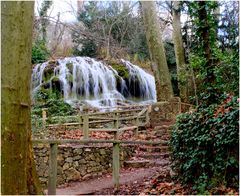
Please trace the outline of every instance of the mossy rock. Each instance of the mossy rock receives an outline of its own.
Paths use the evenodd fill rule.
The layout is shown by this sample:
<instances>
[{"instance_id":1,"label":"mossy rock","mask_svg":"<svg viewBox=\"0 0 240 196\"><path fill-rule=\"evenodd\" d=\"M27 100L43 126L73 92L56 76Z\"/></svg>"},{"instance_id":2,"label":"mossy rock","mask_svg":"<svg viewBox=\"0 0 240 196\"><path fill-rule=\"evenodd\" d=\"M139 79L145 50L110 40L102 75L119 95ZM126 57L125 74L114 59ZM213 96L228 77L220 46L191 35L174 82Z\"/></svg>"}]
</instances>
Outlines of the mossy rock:
<instances>
[{"instance_id":1,"label":"mossy rock","mask_svg":"<svg viewBox=\"0 0 240 196\"><path fill-rule=\"evenodd\" d=\"M51 60L49 61L48 62L49 67L50 66L54 66L55 67L59 65L59 62L55 60Z\"/></svg>"},{"instance_id":2,"label":"mossy rock","mask_svg":"<svg viewBox=\"0 0 240 196\"><path fill-rule=\"evenodd\" d=\"M67 76L67 80L71 83L73 83L73 75L72 74L68 74Z\"/></svg>"},{"instance_id":3,"label":"mossy rock","mask_svg":"<svg viewBox=\"0 0 240 196\"><path fill-rule=\"evenodd\" d=\"M59 81L59 77L58 76L54 76L52 79L52 82L56 82Z\"/></svg>"},{"instance_id":4,"label":"mossy rock","mask_svg":"<svg viewBox=\"0 0 240 196\"><path fill-rule=\"evenodd\" d=\"M51 85L54 92L55 91L59 93L61 93L61 82L58 76L54 76L51 80L51 84L52 83Z\"/></svg>"},{"instance_id":5,"label":"mossy rock","mask_svg":"<svg viewBox=\"0 0 240 196\"><path fill-rule=\"evenodd\" d=\"M68 74L67 76L67 80L70 84L71 89L73 86L73 75L72 74Z\"/></svg>"},{"instance_id":6,"label":"mossy rock","mask_svg":"<svg viewBox=\"0 0 240 196\"><path fill-rule=\"evenodd\" d=\"M66 66L71 74L73 74L73 63L67 63Z\"/></svg>"},{"instance_id":7,"label":"mossy rock","mask_svg":"<svg viewBox=\"0 0 240 196\"><path fill-rule=\"evenodd\" d=\"M127 68L125 68L127 67L121 64L112 64L111 67L117 71L119 76L123 78L124 80L128 80L129 76L129 72Z\"/></svg>"},{"instance_id":8,"label":"mossy rock","mask_svg":"<svg viewBox=\"0 0 240 196\"><path fill-rule=\"evenodd\" d=\"M54 75L54 71L55 67L59 65L58 61L49 61L47 66L45 67L43 77L44 82L46 82L50 80L53 76Z\"/></svg>"}]
</instances>

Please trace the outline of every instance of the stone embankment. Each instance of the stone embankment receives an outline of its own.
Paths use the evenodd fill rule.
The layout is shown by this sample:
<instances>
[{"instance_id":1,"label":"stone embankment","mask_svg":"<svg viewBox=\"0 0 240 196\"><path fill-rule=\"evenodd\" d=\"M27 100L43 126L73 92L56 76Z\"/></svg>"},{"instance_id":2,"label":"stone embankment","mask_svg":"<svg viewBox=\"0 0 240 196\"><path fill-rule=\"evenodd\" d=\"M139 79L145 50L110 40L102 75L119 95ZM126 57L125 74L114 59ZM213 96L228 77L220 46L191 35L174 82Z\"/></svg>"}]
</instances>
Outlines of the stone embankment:
<instances>
[{"instance_id":1,"label":"stone embankment","mask_svg":"<svg viewBox=\"0 0 240 196\"><path fill-rule=\"evenodd\" d=\"M112 171L112 145L98 146L86 146L82 145L74 146L67 146L59 145L58 149L57 164L58 162L57 175L57 185L59 185L73 181L85 180L86 179L92 177L100 176L105 173ZM38 173L41 184L46 187L48 180L49 151L49 147L45 145L38 145L34 147L34 151L37 168ZM121 159L121 164L123 164L123 161L128 159L133 156L134 150L134 146L123 146L120 153Z\"/></svg>"}]
</instances>

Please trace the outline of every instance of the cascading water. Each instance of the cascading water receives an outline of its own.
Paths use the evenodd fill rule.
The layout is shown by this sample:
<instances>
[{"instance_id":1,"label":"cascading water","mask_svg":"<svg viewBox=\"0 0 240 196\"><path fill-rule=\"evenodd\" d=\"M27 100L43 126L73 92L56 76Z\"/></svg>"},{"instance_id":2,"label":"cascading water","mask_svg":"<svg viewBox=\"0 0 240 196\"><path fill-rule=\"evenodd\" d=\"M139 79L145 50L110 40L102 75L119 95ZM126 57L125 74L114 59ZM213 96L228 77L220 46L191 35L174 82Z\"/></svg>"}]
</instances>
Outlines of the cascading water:
<instances>
[{"instance_id":1,"label":"cascading water","mask_svg":"<svg viewBox=\"0 0 240 196\"><path fill-rule=\"evenodd\" d=\"M46 79L44 75L48 67L49 61L35 66L32 73L32 83L33 93L35 93L43 84L47 82L49 83L48 88L52 88L52 83L57 78L60 82L60 87L66 102L76 106L78 104L87 104L99 108L108 106L112 107L125 102L132 103L136 102L136 97L138 98L138 102L155 102L156 100L155 78L137 66L130 63L129 61L121 60L122 64L125 65L129 73L128 79L123 79L114 68L101 62L88 57L69 57L67 58L57 60L57 64L53 68L52 75Z\"/></svg>"}]
</instances>

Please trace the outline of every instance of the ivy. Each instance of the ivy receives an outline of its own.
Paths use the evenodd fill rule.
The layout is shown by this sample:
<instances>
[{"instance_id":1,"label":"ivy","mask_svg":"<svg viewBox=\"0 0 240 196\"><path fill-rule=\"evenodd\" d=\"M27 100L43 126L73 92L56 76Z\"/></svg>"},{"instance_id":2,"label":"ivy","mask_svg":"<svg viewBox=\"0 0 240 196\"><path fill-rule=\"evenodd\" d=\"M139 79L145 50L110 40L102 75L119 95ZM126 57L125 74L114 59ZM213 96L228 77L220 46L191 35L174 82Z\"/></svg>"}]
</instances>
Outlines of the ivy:
<instances>
[{"instance_id":1,"label":"ivy","mask_svg":"<svg viewBox=\"0 0 240 196\"><path fill-rule=\"evenodd\" d=\"M172 131L171 140L173 168L178 174L179 178L185 183L192 184L193 189L202 194L206 194L210 193L215 194L219 194L216 192L212 192L214 187L222 185L238 188L239 167L238 154L239 154L238 143L238 132L239 128L238 121L239 110L238 109L238 102L236 97L228 96L224 95L224 100L221 105L213 104L207 107L203 105L197 108L195 112L182 114L177 117L176 124Z\"/></svg>"}]
</instances>

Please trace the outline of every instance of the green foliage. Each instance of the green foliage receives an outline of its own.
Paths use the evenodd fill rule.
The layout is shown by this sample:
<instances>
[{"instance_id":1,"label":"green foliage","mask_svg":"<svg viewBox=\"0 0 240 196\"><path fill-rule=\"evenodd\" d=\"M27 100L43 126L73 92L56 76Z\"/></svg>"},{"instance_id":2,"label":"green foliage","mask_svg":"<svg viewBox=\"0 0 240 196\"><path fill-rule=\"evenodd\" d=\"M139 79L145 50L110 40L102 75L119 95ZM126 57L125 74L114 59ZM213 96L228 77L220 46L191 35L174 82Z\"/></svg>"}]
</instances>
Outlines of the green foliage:
<instances>
[{"instance_id":1,"label":"green foliage","mask_svg":"<svg viewBox=\"0 0 240 196\"><path fill-rule=\"evenodd\" d=\"M206 68L205 70L204 64L206 63L206 59L204 57L194 54L190 56L190 63L194 70L196 74L196 78L198 83L198 96L203 99L202 92L205 98L207 93L208 94L213 93L218 97L222 94L226 93L230 93L236 96L238 95L239 89L239 61L238 54L237 52L232 50L228 50L228 52L222 52L218 49L214 48L212 53L213 59L215 59L213 71L215 78L214 88L214 91L208 91L209 87L209 83L205 82L204 82L206 77L208 76L208 72Z\"/></svg>"},{"instance_id":2,"label":"green foliage","mask_svg":"<svg viewBox=\"0 0 240 196\"><path fill-rule=\"evenodd\" d=\"M219 50L214 50L214 54L218 60L219 58L219 63L215 66L214 73L216 77L216 84L215 84L221 93L227 92L228 93L235 94L233 95L237 96L239 92L239 55L236 51L230 50L224 53Z\"/></svg>"},{"instance_id":3,"label":"green foliage","mask_svg":"<svg viewBox=\"0 0 240 196\"><path fill-rule=\"evenodd\" d=\"M205 11L206 9L206 17L204 21L200 20L199 11L199 10L203 8L200 4L199 1L192 1L188 2L188 12L192 19L192 27L193 35L192 40L191 49L196 52L200 55L201 54L202 55L204 51L203 50L204 46L203 48L204 40L200 38L203 31L209 31L209 37L210 45L215 48L216 43L217 39L216 41L217 21L215 15L213 14L218 5L218 3L214 1L205 1L204 6Z\"/></svg>"},{"instance_id":4,"label":"green foliage","mask_svg":"<svg viewBox=\"0 0 240 196\"><path fill-rule=\"evenodd\" d=\"M111 64L111 67L117 71L119 76L121 76L123 79L128 80L129 78L129 72L127 68L125 68L127 67L121 64Z\"/></svg>"},{"instance_id":5,"label":"green foliage","mask_svg":"<svg viewBox=\"0 0 240 196\"><path fill-rule=\"evenodd\" d=\"M169 69L175 69L176 71L176 61L174 48L174 44L168 41L165 41L164 44L165 51L166 55L167 63L169 67Z\"/></svg>"},{"instance_id":6,"label":"green foliage","mask_svg":"<svg viewBox=\"0 0 240 196\"><path fill-rule=\"evenodd\" d=\"M42 63L46 61L47 60L49 56L49 52L46 46L44 41L40 40L37 40L34 44L33 42L32 53L32 63L34 64L38 63Z\"/></svg>"},{"instance_id":7,"label":"green foliage","mask_svg":"<svg viewBox=\"0 0 240 196\"><path fill-rule=\"evenodd\" d=\"M78 49L78 47L75 47L73 51L73 55L80 56L96 57L97 53L97 46L94 42L93 40L85 39L80 39L76 42L79 42L82 44L81 50ZM76 39L74 40L76 41Z\"/></svg>"},{"instance_id":8,"label":"green foliage","mask_svg":"<svg viewBox=\"0 0 240 196\"><path fill-rule=\"evenodd\" d=\"M238 187L238 178L239 164L238 157L239 153L238 144L238 132L239 128L238 121L238 116L239 112L238 107L238 102L236 97L224 96L225 98L222 104L220 105L213 104L208 107L201 106L197 108L195 112L189 113L184 113L178 116L175 127L173 128L170 142L172 149L173 169L178 173L178 177L185 183L193 184L193 189L202 194L206 194L217 186L223 185L227 186Z\"/></svg>"},{"instance_id":9,"label":"green foliage","mask_svg":"<svg viewBox=\"0 0 240 196\"><path fill-rule=\"evenodd\" d=\"M53 1L43 1L41 5L41 8L39 14L41 17L45 17L47 14L48 9L50 8L53 3Z\"/></svg>"},{"instance_id":10,"label":"green foliage","mask_svg":"<svg viewBox=\"0 0 240 196\"><path fill-rule=\"evenodd\" d=\"M42 108L48 108L48 110L47 112L49 117L54 116L60 116L71 115L75 113L74 109L67 103L65 102L64 101L59 92L53 92L49 89L41 89L35 94L34 99L36 102L36 103L32 108L32 115L34 115L40 117L42 116Z\"/></svg>"}]
</instances>

